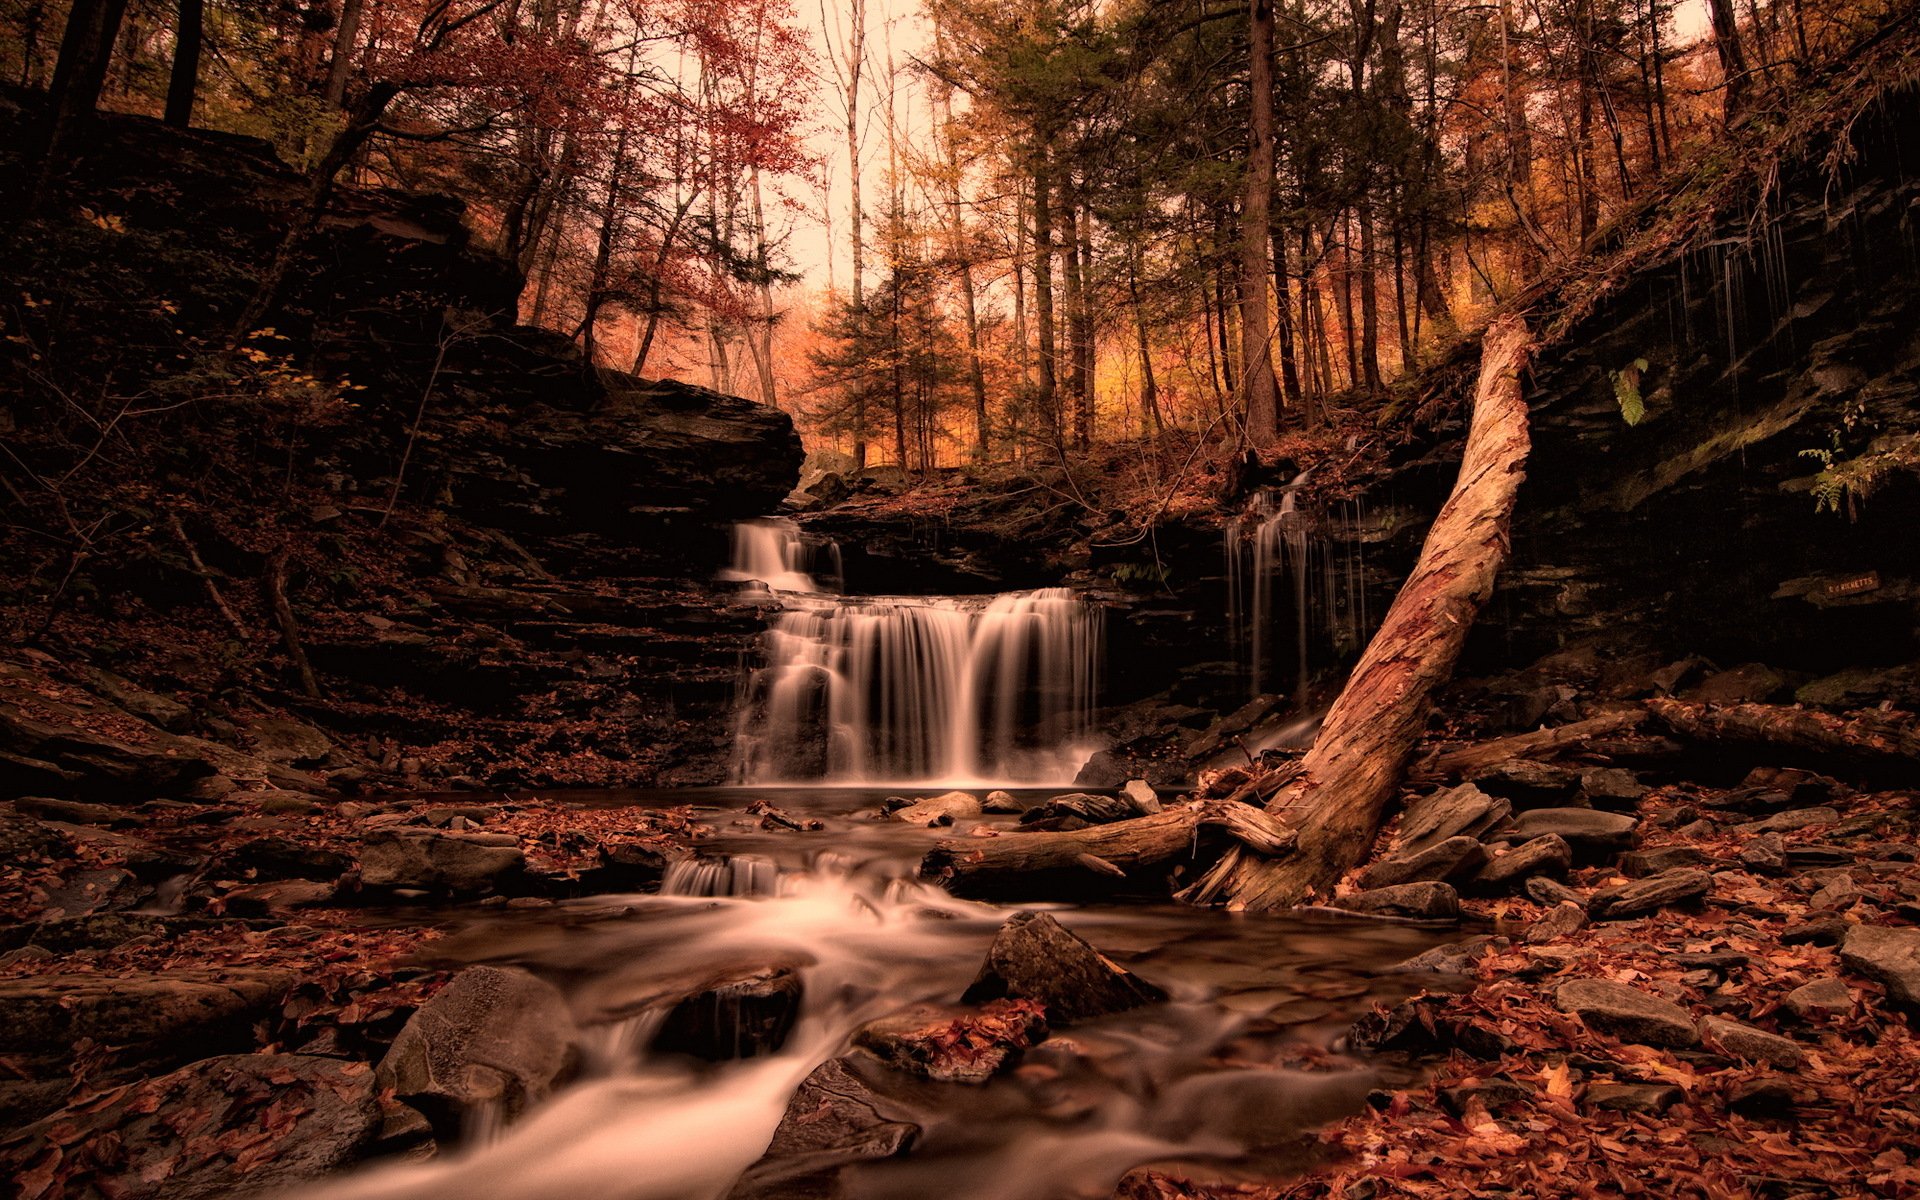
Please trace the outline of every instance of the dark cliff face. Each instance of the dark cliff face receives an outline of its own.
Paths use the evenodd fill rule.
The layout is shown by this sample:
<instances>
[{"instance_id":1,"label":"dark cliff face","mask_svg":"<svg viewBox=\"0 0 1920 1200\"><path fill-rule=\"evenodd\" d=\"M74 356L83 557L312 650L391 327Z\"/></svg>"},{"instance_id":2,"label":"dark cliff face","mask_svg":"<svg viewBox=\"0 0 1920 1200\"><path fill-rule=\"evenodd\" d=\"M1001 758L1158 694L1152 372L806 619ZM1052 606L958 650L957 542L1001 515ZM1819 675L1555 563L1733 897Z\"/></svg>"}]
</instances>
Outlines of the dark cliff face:
<instances>
[{"instance_id":1,"label":"dark cliff face","mask_svg":"<svg viewBox=\"0 0 1920 1200\"><path fill-rule=\"evenodd\" d=\"M1776 186L1744 211L1723 213L1713 238L1643 269L1540 354L1530 382L1535 444L1514 530L1514 558L1480 645L1503 656L1545 649L1570 635L1626 628L1660 651L1701 653L1725 664L1760 659L1808 679L1851 667L1904 662L1917 654L1914 579L1920 576L1920 496L1910 454L1920 427L1920 258L1914 221L1920 186L1906 165L1920 161L1920 90L1888 93L1851 128L1851 155L1824 144L1783 167ZM1637 393L1645 414L1635 425L1622 414Z\"/></svg>"},{"instance_id":2,"label":"dark cliff face","mask_svg":"<svg viewBox=\"0 0 1920 1200\"><path fill-rule=\"evenodd\" d=\"M458 202L437 196L345 188L302 253L280 304L232 371L220 348L303 194L303 179L251 139L103 116L54 204L0 237L0 270L32 285L31 334L58 352L29 364L16 341L0 346L0 370L17 402L0 407L9 448L46 478L62 478L91 439L42 376L83 397L149 388L173 401L101 445L62 495L44 498L114 532L93 547L56 603L63 557L10 533L0 618L51 651L27 667L81 687L85 671L104 666L183 699L196 711L190 731L221 739L253 714L292 708L336 738L346 786L625 784L722 778L735 668L760 631L758 612L707 586L726 557L730 522L773 510L798 481L802 447L787 415L733 396L588 366L570 338L514 323L521 282L512 265L478 243ZM303 698L262 584L278 570L322 695ZM17 187L8 138L36 98L0 92L0 200ZM307 375L353 388L319 415L285 399ZM48 787L124 786L83 776L48 775ZM235 610L229 623L208 600L211 587Z\"/></svg>"}]
</instances>

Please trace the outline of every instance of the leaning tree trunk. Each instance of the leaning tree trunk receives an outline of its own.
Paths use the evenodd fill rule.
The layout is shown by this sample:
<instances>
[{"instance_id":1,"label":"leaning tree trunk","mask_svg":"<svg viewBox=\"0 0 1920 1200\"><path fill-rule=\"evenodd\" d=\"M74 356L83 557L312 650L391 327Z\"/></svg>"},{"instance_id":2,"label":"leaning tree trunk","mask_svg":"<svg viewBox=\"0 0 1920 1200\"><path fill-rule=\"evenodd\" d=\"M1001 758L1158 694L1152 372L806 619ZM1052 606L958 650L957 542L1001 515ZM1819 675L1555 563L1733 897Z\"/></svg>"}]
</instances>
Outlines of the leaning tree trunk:
<instances>
[{"instance_id":1,"label":"leaning tree trunk","mask_svg":"<svg viewBox=\"0 0 1920 1200\"><path fill-rule=\"evenodd\" d=\"M1454 487L1428 534L1420 558L1325 721L1313 747L1268 805L1299 834L1293 851L1279 858L1257 857L1240 848L1231 849L1184 897L1202 903L1224 898L1233 909L1272 910L1328 894L1338 879L1368 854L1428 718L1432 693L1449 678L1472 623L1489 595L1508 550L1508 527L1529 449L1527 410L1518 380L1531 348L1527 326L1516 316L1498 319L1484 334L1482 364L1463 461Z\"/></svg>"}]
</instances>

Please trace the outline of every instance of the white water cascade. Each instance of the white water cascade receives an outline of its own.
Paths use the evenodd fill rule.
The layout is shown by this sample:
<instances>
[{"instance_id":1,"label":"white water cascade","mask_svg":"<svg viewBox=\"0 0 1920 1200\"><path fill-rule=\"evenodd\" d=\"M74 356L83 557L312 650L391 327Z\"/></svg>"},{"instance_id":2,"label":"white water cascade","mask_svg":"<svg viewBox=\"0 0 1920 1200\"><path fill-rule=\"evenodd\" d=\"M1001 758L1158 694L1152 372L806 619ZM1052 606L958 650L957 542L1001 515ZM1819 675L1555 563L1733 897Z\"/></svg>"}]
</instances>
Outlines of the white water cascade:
<instances>
[{"instance_id":1,"label":"white water cascade","mask_svg":"<svg viewBox=\"0 0 1920 1200\"><path fill-rule=\"evenodd\" d=\"M808 546L789 523L756 521L736 530L734 564L724 578L759 581L783 595L784 610L774 618L763 640L765 665L749 674L741 705L735 753L736 782L753 785L797 782L950 784L1070 783L1088 756L1101 642L1100 614L1068 589L1054 588L989 597L902 597L846 598L829 595L806 573L806 564L824 558L838 568L838 551Z\"/></svg>"},{"instance_id":2,"label":"white water cascade","mask_svg":"<svg viewBox=\"0 0 1920 1200\"><path fill-rule=\"evenodd\" d=\"M1365 577L1364 528L1367 514L1360 499L1303 507L1299 496L1311 478L1308 470L1280 489L1261 489L1251 500L1247 513L1228 522L1224 531L1229 636L1247 664L1250 689L1255 696L1287 686L1296 697L1304 695L1314 667L1356 654L1373 629Z\"/></svg>"}]
</instances>

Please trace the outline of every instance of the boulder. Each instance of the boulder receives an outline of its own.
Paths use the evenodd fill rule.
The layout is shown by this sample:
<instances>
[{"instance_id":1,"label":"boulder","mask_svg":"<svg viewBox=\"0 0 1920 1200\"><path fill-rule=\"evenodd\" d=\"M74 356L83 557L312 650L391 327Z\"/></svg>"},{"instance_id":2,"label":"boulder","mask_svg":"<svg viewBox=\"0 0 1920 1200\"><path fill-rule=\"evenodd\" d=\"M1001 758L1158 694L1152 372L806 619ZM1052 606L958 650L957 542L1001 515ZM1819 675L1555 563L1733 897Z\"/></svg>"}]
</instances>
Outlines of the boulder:
<instances>
[{"instance_id":1,"label":"boulder","mask_svg":"<svg viewBox=\"0 0 1920 1200\"><path fill-rule=\"evenodd\" d=\"M935 797L919 799L890 813L891 819L913 825L929 827L951 826L958 819L977 817L983 812L980 801L967 792L952 791Z\"/></svg>"},{"instance_id":2,"label":"boulder","mask_svg":"<svg viewBox=\"0 0 1920 1200\"><path fill-rule=\"evenodd\" d=\"M1456 836L1433 844L1416 853L1385 858L1365 868L1355 881L1362 887L1370 889L1423 881L1456 881L1472 876L1486 862L1486 851L1478 839L1467 836Z\"/></svg>"},{"instance_id":3,"label":"boulder","mask_svg":"<svg viewBox=\"0 0 1920 1200\"><path fill-rule=\"evenodd\" d=\"M1029 806L1004 790L989 791L982 804L983 813L1008 815L1025 813Z\"/></svg>"},{"instance_id":4,"label":"boulder","mask_svg":"<svg viewBox=\"0 0 1920 1200\"><path fill-rule=\"evenodd\" d=\"M1512 810L1508 801L1491 797L1470 782L1452 788L1432 793L1409 802L1401 819L1399 830L1392 852L1397 856L1416 854L1438 843L1457 836L1482 838L1507 820Z\"/></svg>"},{"instance_id":5,"label":"boulder","mask_svg":"<svg viewBox=\"0 0 1920 1200\"><path fill-rule=\"evenodd\" d=\"M1550 879L1565 876L1572 863L1572 851L1567 841L1557 834L1546 834L1524 842L1490 858L1473 879L1475 889L1490 891L1504 890L1522 882L1536 878Z\"/></svg>"},{"instance_id":6,"label":"boulder","mask_svg":"<svg viewBox=\"0 0 1920 1200\"><path fill-rule=\"evenodd\" d=\"M1789 868L1789 860L1783 840L1778 834L1765 834L1748 841L1739 851L1738 860L1742 867L1759 874L1780 874Z\"/></svg>"},{"instance_id":7,"label":"boulder","mask_svg":"<svg viewBox=\"0 0 1920 1200\"><path fill-rule=\"evenodd\" d=\"M1898 1005L1909 1008L1920 1008L1920 928L1857 925L1848 932L1840 946L1840 960L1850 970L1885 986L1889 999Z\"/></svg>"},{"instance_id":8,"label":"boulder","mask_svg":"<svg viewBox=\"0 0 1920 1200\"><path fill-rule=\"evenodd\" d=\"M1584 908L1585 899L1579 892L1554 879L1542 876L1526 879L1523 889L1527 897L1538 903L1549 906L1571 902Z\"/></svg>"},{"instance_id":9,"label":"boulder","mask_svg":"<svg viewBox=\"0 0 1920 1200\"><path fill-rule=\"evenodd\" d=\"M1047 1024L1038 1001L1000 1000L978 1008L928 1004L916 1005L866 1024L854 1035L855 1044L869 1051L890 1067L937 1081L981 1083L1018 1062L1025 1049L1047 1036Z\"/></svg>"},{"instance_id":10,"label":"boulder","mask_svg":"<svg viewBox=\"0 0 1920 1200\"><path fill-rule=\"evenodd\" d=\"M1627 985L1609 980L1577 979L1559 985L1553 998L1560 1009L1576 1014L1591 1030L1627 1041L1669 1048L1688 1048L1697 1044L1700 1036L1690 1015L1677 1005Z\"/></svg>"},{"instance_id":11,"label":"boulder","mask_svg":"<svg viewBox=\"0 0 1920 1200\"><path fill-rule=\"evenodd\" d=\"M792 966L749 967L706 980L676 1003L662 1024L653 1044L655 1050L689 1054L709 1061L724 1061L776 1053L783 1045L798 1016L803 993L802 977Z\"/></svg>"},{"instance_id":12,"label":"boulder","mask_svg":"<svg viewBox=\"0 0 1920 1200\"><path fill-rule=\"evenodd\" d=\"M475 965L464 970L408 1019L377 1068L378 1085L426 1115L441 1137L457 1137L463 1114L484 1109L510 1120L568 1078L579 1060L576 1029L566 1001L556 988L521 969Z\"/></svg>"},{"instance_id":13,"label":"boulder","mask_svg":"<svg viewBox=\"0 0 1920 1200\"><path fill-rule=\"evenodd\" d=\"M213 1200L218 1197L275 1193L339 1170L357 1161L374 1140L381 1123L373 1070L365 1063L297 1054L240 1054L213 1057L58 1111L15 1133L0 1150L0 1162L16 1180L51 1149L61 1158L65 1195L105 1195L127 1200Z\"/></svg>"},{"instance_id":14,"label":"boulder","mask_svg":"<svg viewBox=\"0 0 1920 1200\"><path fill-rule=\"evenodd\" d=\"M524 869L525 859L517 839L509 835L457 833L415 828L397 828L370 833L363 838L359 854L363 885L380 888L411 888L458 893L474 893L494 890Z\"/></svg>"},{"instance_id":15,"label":"boulder","mask_svg":"<svg viewBox=\"0 0 1920 1200\"><path fill-rule=\"evenodd\" d=\"M1596 768L1583 771L1579 777L1581 792L1591 800L1606 808L1637 803L1650 789L1631 772L1620 768Z\"/></svg>"},{"instance_id":16,"label":"boulder","mask_svg":"<svg viewBox=\"0 0 1920 1200\"><path fill-rule=\"evenodd\" d=\"M1806 1064L1806 1056L1802 1047L1791 1039L1722 1017L1710 1016L1700 1021L1699 1030L1708 1043L1731 1055L1750 1061L1763 1063L1785 1070L1797 1070Z\"/></svg>"},{"instance_id":17,"label":"boulder","mask_svg":"<svg viewBox=\"0 0 1920 1200\"><path fill-rule=\"evenodd\" d=\"M1473 782L1484 791L1492 795L1505 797L1519 804L1534 805L1565 803L1580 788L1581 774L1578 769L1523 759L1506 761L1473 776Z\"/></svg>"},{"instance_id":18,"label":"boulder","mask_svg":"<svg viewBox=\"0 0 1920 1200\"><path fill-rule=\"evenodd\" d=\"M730 1194L728 1200L793 1200L797 1197L834 1196L836 1178L844 1166L905 1155L921 1134L913 1109L882 1094L851 1067L847 1059L831 1059L814 1070L794 1093L762 1159L748 1170Z\"/></svg>"},{"instance_id":19,"label":"boulder","mask_svg":"<svg viewBox=\"0 0 1920 1200\"><path fill-rule=\"evenodd\" d=\"M1000 999L1030 999L1042 1002L1049 1023L1065 1025L1167 999L1165 992L1116 964L1046 914L1022 911L1007 919L994 938L980 971L961 997L962 1004L981 1004Z\"/></svg>"},{"instance_id":20,"label":"boulder","mask_svg":"<svg viewBox=\"0 0 1920 1200\"><path fill-rule=\"evenodd\" d=\"M1734 832L1750 837L1770 833L1791 832L1819 825L1836 823L1841 819L1838 810L1826 805L1808 808L1790 809L1765 818L1736 826Z\"/></svg>"},{"instance_id":21,"label":"boulder","mask_svg":"<svg viewBox=\"0 0 1920 1200\"><path fill-rule=\"evenodd\" d=\"M1582 862L1601 859L1632 846L1639 821L1632 817L1590 809L1561 807L1537 809L1521 813L1503 836L1509 842L1524 842L1550 834L1561 837Z\"/></svg>"},{"instance_id":22,"label":"boulder","mask_svg":"<svg viewBox=\"0 0 1920 1200\"><path fill-rule=\"evenodd\" d=\"M247 722L245 731L257 756L268 761L284 763L295 766L311 766L319 764L335 752L335 746L324 733L310 725L287 718L262 718Z\"/></svg>"},{"instance_id":23,"label":"boulder","mask_svg":"<svg viewBox=\"0 0 1920 1200\"><path fill-rule=\"evenodd\" d=\"M1055 796L1024 812L1020 819L1021 823L1041 831L1083 828L1090 825L1105 824L1145 815L1133 799L1125 795L1113 796L1080 792Z\"/></svg>"},{"instance_id":24,"label":"boulder","mask_svg":"<svg viewBox=\"0 0 1920 1200\"><path fill-rule=\"evenodd\" d=\"M1122 796L1130 802L1139 814L1145 815L1161 811L1162 806L1157 793L1151 784L1143 779L1131 779L1122 789Z\"/></svg>"},{"instance_id":25,"label":"boulder","mask_svg":"<svg viewBox=\"0 0 1920 1200\"><path fill-rule=\"evenodd\" d=\"M1358 913L1428 920L1457 920L1460 914L1458 893L1451 885L1441 882L1416 882L1372 889L1337 897L1330 902L1333 907Z\"/></svg>"},{"instance_id":26,"label":"boulder","mask_svg":"<svg viewBox=\"0 0 1920 1200\"><path fill-rule=\"evenodd\" d=\"M1703 871L1692 869L1675 869L1624 884L1599 890L1589 897L1587 904L1589 915L1596 919L1623 919L1648 913L1669 906L1695 903L1711 892L1714 878Z\"/></svg>"}]
</instances>

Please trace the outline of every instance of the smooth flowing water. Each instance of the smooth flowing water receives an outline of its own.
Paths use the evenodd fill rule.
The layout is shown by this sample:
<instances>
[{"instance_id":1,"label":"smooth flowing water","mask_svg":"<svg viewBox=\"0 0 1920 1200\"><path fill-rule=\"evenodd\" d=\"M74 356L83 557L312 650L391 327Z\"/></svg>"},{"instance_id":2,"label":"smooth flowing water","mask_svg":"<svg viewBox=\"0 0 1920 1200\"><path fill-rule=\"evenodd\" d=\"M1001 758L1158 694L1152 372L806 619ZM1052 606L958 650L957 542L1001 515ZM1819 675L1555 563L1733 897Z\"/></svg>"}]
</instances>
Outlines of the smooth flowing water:
<instances>
[{"instance_id":1,"label":"smooth flowing water","mask_svg":"<svg viewBox=\"0 0 1920 1200\"><path fill-rule=\"evenodd\" d=\"M373 1168L315 1190L326 1199L675 1200L725 1196L765 1148L796 1088L817 1065L846 1051L861 1024L916 1002L956 1000L976 971L994 932L1013 909L961 901L912 877L937 831L876 819L881 792L812 788L720 790L603 797L604 802L694 803L721 833L699 865L676 870L662 894L590 898L549 909L476 915L432 950L444 964L517 963L561 985L588 1034L589 1075L479 1146L426 1163ZM1227 1178L1282 1174L1298 1164L1302 1134L1357 1107L1380 1075L1327 1057L1334 1035L1372 1002L1411 993L1413 980L1377 971L1438 941L1431 931L1360 922L1236 917L1218 912L1152 907L1052 909L1070 929L1168 992L1171 1001L1063 1029L1028 1052L1020 1069L980 1086L896 1078L887 1094L910 1108L923 1133L906 1156L850 1167L833 1195L884 1199L1007 1200L1109 1195L1122 1173L1144 1163L1186 1163ZM795 968L804 984L797 1024L776 1054L716 1065L648 1049L662 1012L646 1002L692 974L771 965ZM764 832L745 808L758 799L825 823L820 833Z\"/></svg>"},{"instance_id":2,"label":"smooth flowing water","mask_svg":"<svg viewBox=\"0 0 1920 1200\"><path fill-rule=\"evenodd\" d=\"M1066 588L1052 588L987 597L842 597L811 573L823 562L838 566L837 547L809 541L787 521L743 523L735 532L733 565L722 578L764 585L782 599L763 641L764 665L748 674L740 707L734 778L744 784L815 782L974 785L1070 783L1091 752L1090 734L1101 650L1101 614Z\"/></svg>"}]
</instances>

